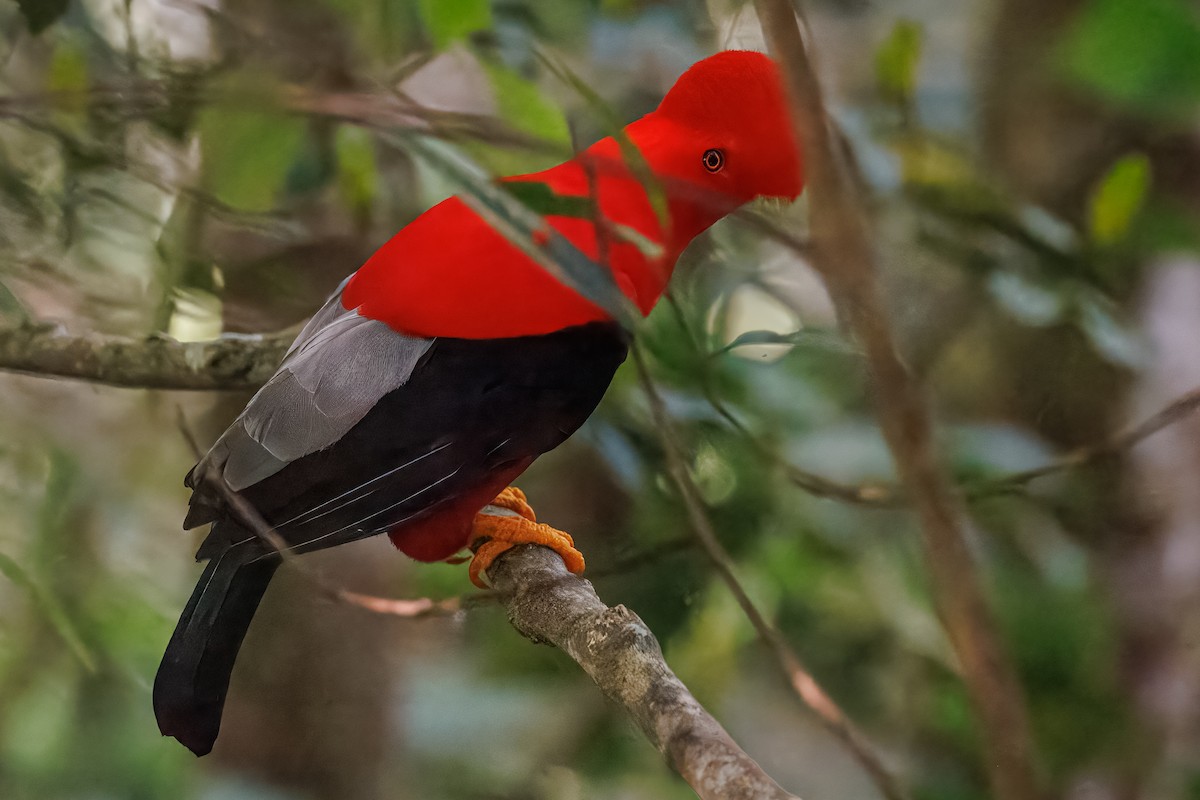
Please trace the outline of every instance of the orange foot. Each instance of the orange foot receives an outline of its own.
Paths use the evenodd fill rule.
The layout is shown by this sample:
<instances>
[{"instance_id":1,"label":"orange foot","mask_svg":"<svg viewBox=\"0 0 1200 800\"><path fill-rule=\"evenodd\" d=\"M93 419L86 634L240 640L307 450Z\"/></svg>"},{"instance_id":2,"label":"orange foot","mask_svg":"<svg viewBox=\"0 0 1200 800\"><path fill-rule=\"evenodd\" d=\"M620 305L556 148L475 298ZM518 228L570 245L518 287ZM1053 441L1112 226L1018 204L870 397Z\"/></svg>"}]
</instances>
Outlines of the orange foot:
<instances>
[{"instance_id":1,"label":"orange foot","mask_svg":"<svg viewBox=\"0 0 1200 800\"><path fill-rule=\"evenodd\" d=\"M475 516L471 537L471 545L476 551L469 568L469 576L473 584L480 588L489 588L482 576L500 554L518 544L529 543L546 546L558 553L571 573L582 573L585 567L584 557L574 546L572 536L548 525L536 522L536 516L522 491L515 487L507 487L488 506Z\"/></svg>"}]
</instances>

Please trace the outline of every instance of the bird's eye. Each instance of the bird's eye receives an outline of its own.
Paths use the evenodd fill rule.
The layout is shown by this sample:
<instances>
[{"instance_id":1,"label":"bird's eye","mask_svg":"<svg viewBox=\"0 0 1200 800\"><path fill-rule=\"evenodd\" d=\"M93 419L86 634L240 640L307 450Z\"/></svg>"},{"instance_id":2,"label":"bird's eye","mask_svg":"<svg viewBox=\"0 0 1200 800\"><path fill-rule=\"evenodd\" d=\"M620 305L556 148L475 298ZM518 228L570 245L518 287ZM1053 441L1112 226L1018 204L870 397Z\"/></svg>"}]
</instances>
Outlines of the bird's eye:
<instances>
[{"instance_id":1,"label":"bird's eye","mask_svg":"<svg viewBox=\"0 0 1200 800\"><path fill-rule=\"evenodd\" d=\"M702 156L702 162L706 170L711 173L716 173L722 170L725 164L725 157L723 151L719 149L707 149Z\"/></svg>"}]
</instances>

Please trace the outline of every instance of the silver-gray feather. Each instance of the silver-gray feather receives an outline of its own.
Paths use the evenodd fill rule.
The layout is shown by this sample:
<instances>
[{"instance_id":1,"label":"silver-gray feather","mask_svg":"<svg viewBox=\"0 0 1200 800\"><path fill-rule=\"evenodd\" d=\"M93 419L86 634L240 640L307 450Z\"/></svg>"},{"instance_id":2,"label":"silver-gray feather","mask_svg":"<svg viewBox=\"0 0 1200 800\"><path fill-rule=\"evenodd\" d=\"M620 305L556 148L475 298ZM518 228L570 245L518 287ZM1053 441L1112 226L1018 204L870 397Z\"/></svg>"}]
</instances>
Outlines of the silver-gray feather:
<instances>
[{"instance_id":1,"label":"silver-gray feather","mask_svg":"<svg viewBox=\"0 0 1200 800\"><path fill-rule=\"evenodd\" d=\"M221 466L226 481L237 492L278 472L287 463L330 446L360 421L383 396L407 382L419 360L432 344L432 340L400 334L382 323L341 307L340 290L318 311L297 337L276 374L259 390L236 421L231 425L197 467L197 476Z\"/></svg>"}]
</instances>

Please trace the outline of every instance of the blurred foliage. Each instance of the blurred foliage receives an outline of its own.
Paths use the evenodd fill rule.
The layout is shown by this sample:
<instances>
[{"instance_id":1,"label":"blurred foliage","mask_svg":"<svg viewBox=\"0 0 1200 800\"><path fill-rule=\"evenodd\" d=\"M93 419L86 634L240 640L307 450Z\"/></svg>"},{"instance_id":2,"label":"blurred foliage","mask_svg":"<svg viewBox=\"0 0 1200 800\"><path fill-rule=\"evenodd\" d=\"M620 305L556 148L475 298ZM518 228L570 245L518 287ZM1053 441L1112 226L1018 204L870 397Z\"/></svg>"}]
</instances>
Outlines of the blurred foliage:
<instances>
[{"instance_id":1,"label":"blurred foliage","mask_svg":"<svg viewBox=\"0 0 1200 800\"><path fill-rule=\"evenodd\" d=\"M78 332L193 338L294 326L396 229L448 193L460 191L525 238L545 213L587 215L588 204L557 197L536 182L499 189L488 176L536 170L649 110L685 66L718 47L761 44L751 9L741 2L661 3L638 0L76 0L23 1L0 8L5 52L0 107L0 324L51 321ZM113 390L0 374L0 798L684 798L691 794L563 654L522 641L493 609L421 621L393 620L331 605L299 580L276 585L244 648L219 749L201 762L156 732L148 692L159 656L193 580L192 537L177 535L190 456L175 427L177 406L211 439L248 398ZM1143 306L1158 258L1197 251L1194 132L1200 97L1200 15L1184 0L1055 0L1050 16L1005 26L1029 10L1024 0L825 2L806 4L841 124L877 220L885 284L905 356L937 399L947 463L967 491L1100 438L1126 416L1157 369L1160 310ZM856 343L847 340L804 257L731 219L689 248L666 299L638 331L716 526L750 593L919 799L987 797L978 728L929 599L916 521L903 509L869 509L802 492L781 464L854 486L895 480ZM1200 722L1195 711L1156 695L1165 683L1200 697L1200 668L1183 643L1199 618L1195 594L1170 594L1167 503L1183 489L1135 490L1137 464L1121 455L970 506L972 545L1028 694L1041 764L1057 796L1200 797ZM542 516L578 536L605 600L629 605L654 629L679 674L773 776L805 798L877 796L863 772L803 710L689 536L681 503L665 473L661 440L632 369L622 369L599 412L570 444L543 459L522 482ZM378 541L311 558L328 581L379 594L448 596L468 591L463 567L411 564ZM409 99L453 122L481 115L503 128L455 128L436 140L418 133L424 120L382 116ZM559 269L600 298L612 290L577 252L559 250ZM1030 161L997 154L984 121L993 106ZM1031 190L1047 162L1063 167L1053 204ZM1029 68L1034 80L997 68L980 39ZM783 213L787 226L803 225L804 201Z\"/></svg>"},{"instance_id":2,"label":"blurred foliage","mask_svg":"<svg viewBox=\"0 0 1200 800\"><path fill-rule=\"evenodd\" d=\"M1194 5L1183 0L1093 0L1063 43L1063 63L1070 74L1096 91L1136 111L1169 116L1184 120L1190 117L1200 101L1200 64L1195 57L1200 44L1200 14Z\"/></svg>"}]
</instances>

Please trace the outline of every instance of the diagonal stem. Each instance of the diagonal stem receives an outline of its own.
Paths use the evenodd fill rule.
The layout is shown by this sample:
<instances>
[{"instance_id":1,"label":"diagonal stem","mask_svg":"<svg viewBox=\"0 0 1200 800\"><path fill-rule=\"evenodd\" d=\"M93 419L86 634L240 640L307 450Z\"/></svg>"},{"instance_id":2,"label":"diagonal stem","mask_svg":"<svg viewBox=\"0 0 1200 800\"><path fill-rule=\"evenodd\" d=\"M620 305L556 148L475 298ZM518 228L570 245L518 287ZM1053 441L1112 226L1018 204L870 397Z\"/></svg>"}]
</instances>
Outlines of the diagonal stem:
<instances>
[{"instance_id":1,"label":"diagonal stem","mask_svg":"<svg viewBox=\"0 0 1200 800\"><path fill-rule=\"evenodd\" d=\"M823 277L846 324L862 344L876 397L877 414L903 485L920 522L923 548L935 606L962 668L966 686L982 730L985 764L997 800L1034 800L1039 794L1033 743L1023 691L1003 644L966 542L962 510L935 452L930 411L921 387L898 355L876 278L876 254L868 220L839 148L835 147L814 66L791 5L785 0L755 0L764 36L781 65L792 101L792 117L805 158L812 223L812 262Z\"/></svg>"},{"instance_id":2,"label":"diagonal stem","mask_svg":"<svg viewBox=\"0 0 1200 800\"><path fill-rule=\"evenodd\" d=\"M732 559L718 540L686 461L666 407L650 376L640 349L635 345L631 350L663 447L669 474L680 493L694 534L763 643L774 655L795 693L818 717L826 728L841 741L866 771L886 800L906 800L906 793L861 732L807 670L797 654L790 648L780 632L764 617L737 578Z\"/></svg>"}]
</instances>

